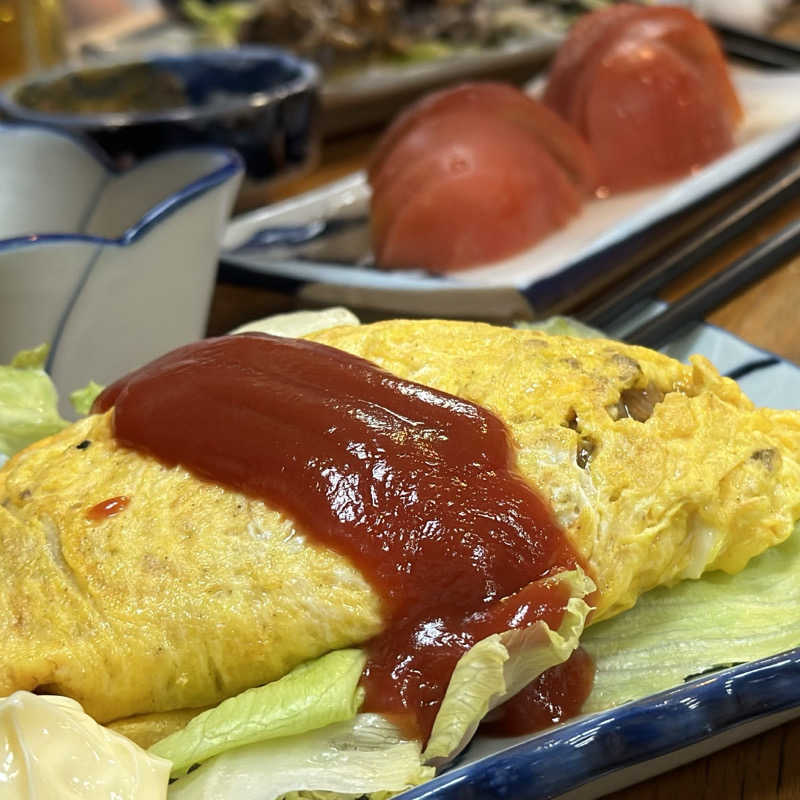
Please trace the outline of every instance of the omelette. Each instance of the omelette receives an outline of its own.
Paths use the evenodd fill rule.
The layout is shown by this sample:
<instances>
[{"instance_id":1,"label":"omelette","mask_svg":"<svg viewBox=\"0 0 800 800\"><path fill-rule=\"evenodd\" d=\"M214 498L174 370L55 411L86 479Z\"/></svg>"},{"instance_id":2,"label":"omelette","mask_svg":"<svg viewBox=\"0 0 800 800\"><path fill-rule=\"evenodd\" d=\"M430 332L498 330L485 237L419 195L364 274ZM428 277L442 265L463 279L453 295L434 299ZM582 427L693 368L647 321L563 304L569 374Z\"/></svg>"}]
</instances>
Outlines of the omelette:
<instances>
[{"instance_id":1,"label":"omelette","mask_svg":"<svg viewBox=\"0 0 800 800\"><path fill-rule=\"evenodd\" d=\"M381 596L354 564L298 529L291 518L261 501L222 487L118 444L112 432L112 412L91 415L16 454L0 472L0 697L20 689L71 696L101 723L165 711L184 722L190 712L283 676L296 665L330 651L367 642L383 630ZM704 358L695 356L688 366L650 350L601 339L576 339L473 323L403 320L322 330L308 337L366 359L393 374L473 402L495 414L507 427L520 476L546 501L596 583L594 623L631 607L641 593L713 570L740 571L753 556L787 538L800 514L800 413L758 409ZM93 517L90 510L112 503L115 513Z\"/></svg>"}]
</instances>

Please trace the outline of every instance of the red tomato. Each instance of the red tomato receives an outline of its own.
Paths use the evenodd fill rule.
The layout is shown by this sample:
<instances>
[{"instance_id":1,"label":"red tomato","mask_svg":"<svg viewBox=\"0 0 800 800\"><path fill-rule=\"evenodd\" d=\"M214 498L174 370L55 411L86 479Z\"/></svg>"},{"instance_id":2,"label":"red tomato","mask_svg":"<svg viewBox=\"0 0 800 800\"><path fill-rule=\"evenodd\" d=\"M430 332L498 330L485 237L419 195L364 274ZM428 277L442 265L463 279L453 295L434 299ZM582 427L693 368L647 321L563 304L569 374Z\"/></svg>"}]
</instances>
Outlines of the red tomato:
<instances>
[{"instance_id":1,"label":"red tomato","mask_svg":"<svg viewBox=\"0 0 800 800\"><path fill-rule=\"evenodd\" d=\"M455 112L472 111L487 116L493 116L518 125L537 139L564 169L570 178L583 192L591 193L597 186L597 167L591 152L581 136L555 113L517 88L508 84L489 82L477 82L464 84L433 93L415 104L396 119L380 140L370 160L368 175L371 184L376 184L387 169L390 174L403 159L414 157L428 145L413 133L419 125L439 115L447 115ZM399 150L398 145L402 140L404 148Z\"/></svg>"},{"instance_id":2,"label":"red tomato","mask_svg":"<svg viewBox=\"0 0 800 800\"><path fill-rule=\"evenodd\" d=\"M691 170L709 162L731 148L733 141L731 128L718 106L704 90L701 75L673 49L657 41L632 41L625 39L609 51L592 79L585 110L585 126L602 168L601 178L605 185L615 190L626 190L677 178Z\"/></svg>"},{"instance_id":3,"label":"red tomato","mask_svg":"<svg viewBox=\"0 0 800 800\"><path fill-rule=\"evenodd\" d=\"M688 10L680 8L620 5L583 17L575 26L556 57L544 96L544 102L573 124L589 143L598 160L603 184L615 190L634 188L678 177L722 154L733 145L733 128L741 116L741 108L730 80L721 49L709 28Z\"/></svg>"},{"instance_id":4,"label":"red tomato","mask_svg":"<svg viewBox=\"0 0 800 800\"><path fill-rule=\"evenodd\" d=\"M503 258L527 247L568 221L579 209L582 196L561 168L535 138L513 123L473 111L439 115L420 123L406 135L414 139L418 159L395 158L395 152L406 152L405 139L401 139L388 157L374 188L371 210L373 245L377 263L385 267L417 267L437 271L455 270Z\"/></svg>"},{"instance_id":5,"label":"red tomato","mask_svg":"<svg viewBox=\"0 0 800 800\"><path fill-rule=\"evenodd\" d=\"M577 115L576 100L579 90L578 83L585 72L587 63L598 57L605 49L605 41L615 39L620 29L620 25L632 18L639 18L643 9L639 6L627 4L619 4L581 17L571 26L568 37L558 50L550 70L543 98L544 104L552 109L566 120L573 124Z\"/></svg>"}]
</instances>

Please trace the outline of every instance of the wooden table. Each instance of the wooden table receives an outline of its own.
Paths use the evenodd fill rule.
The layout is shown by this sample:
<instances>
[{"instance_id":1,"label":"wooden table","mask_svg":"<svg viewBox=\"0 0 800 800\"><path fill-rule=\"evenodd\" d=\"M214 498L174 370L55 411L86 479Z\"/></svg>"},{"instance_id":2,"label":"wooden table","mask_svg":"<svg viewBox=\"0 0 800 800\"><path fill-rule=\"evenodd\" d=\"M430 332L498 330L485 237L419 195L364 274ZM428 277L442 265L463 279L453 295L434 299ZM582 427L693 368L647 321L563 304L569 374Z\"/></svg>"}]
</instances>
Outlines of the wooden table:
<instances>
[{"instance_id":1,"label":"wooden table","mask_svg":"<svg viewBox=\"0 0 800 800\"><path fill-rule=\"evenodd\" d=\"M617 800L800 800L800 723L800 719L648 781L609 796ZM758 345L800 364L800 258L796 258L713 313L708 320ZM296 308L295 299L267 290L219 284L215 293L208 333L218 334L248 320ZM324 184L362 167L377 133L372 132L327 143L320 166L311 174L283 186L273 199L282 199ZM800 217L800 201L796 201L664 291L663 296L667 301L675 298L793 219Z\"/></svg>"}]
</instances>

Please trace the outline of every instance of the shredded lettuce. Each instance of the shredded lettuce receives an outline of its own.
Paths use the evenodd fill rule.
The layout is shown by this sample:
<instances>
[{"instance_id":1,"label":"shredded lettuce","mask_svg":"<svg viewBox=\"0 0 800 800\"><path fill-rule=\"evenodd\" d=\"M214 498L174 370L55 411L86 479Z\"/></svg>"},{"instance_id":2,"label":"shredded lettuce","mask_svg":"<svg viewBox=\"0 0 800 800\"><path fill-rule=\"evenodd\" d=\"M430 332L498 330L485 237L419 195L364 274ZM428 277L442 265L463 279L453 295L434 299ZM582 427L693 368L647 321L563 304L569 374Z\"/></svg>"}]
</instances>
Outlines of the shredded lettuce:
<instances>
[{"instance_id":1,"label":"shredded lettuce","mask_svg":"<svg viewBox=\"0 0 800 800\"><path fill-rule=\"evenodd\" d=\"M70 402L78 415L85 416L89 414L93 403L96 398L103 390L104 386L98 384L92 380L85 387L73 391L69 396Z\"/></svg>"},{"instance_id":2,"label":"shredded lettuce","mask_svg":"<svg viewBox=\"0 0 800 800\"><path fill-rule=\"evenodd\" d=\"M518 329L526 329L539 330L550 335L567 336L578 338L607 338L607 334L570 317L556 315L551 317L530 322L526 321L519 321L514 323L514 327Z\"/></svg>"},{"instance_id":3,"label":"shredded lettuce","mask_svg":"<svg viewBox=\"0 0 800 800\"><path fill-rule=\"evenodd\" d=\"M58 396L52 381L43 369L50 348L44 344L34 349L21 351L9 365L0 365L0 454L10 456L37 440L62 430L69 423L58 414Z\"/></svg>"},{"instance_id":4,"label":"shredded lettuce","mask_svg":"<svg viewBox=\"0 0 800 800\"><path fill-rule=\"evenodd\" d=\"M172 776L181 774L194 765L226 751L266 740L290 737L353 718L361 705L363 693L358 684L367 657L361 650L348 649L333 652L299 666L280 679L266 685L248 690L193 718L186 727L151 746L149 752L172 761Z\"/></svg>"},{"instance_id":5,"label":"shredded lettuce","mask_svg":"<svg viewBox=\"0 0 800 800\"><path fill-rule=\"evenodd\" d=\"M332 792L338 797L358 797L386 792L399 793L434 776L434 770L421 764L419 742L405 740L392 723L378 714L359 714L352 719L302 734L261 742L231 750L212 759L171 785L169 793L170 800L229 800L234 797L252 800L276 800L294 792Z\"/></svg>"},{"instance_id":6,"label":"shredded lettuce","mask_svg":"<svg viewBox=\"0 0 800 800\"><path fill-rule=\"evenodd\" d=\"M594 583L579 569L558 576L568 587L571 594L563 620L557 631L553 631L542 621L525 628L510 630L484 638L464 654L457 664L435 722L424 755L427 764L441 765L449 761L466 746L486 713L515 694L546 670L566 660L577 646L590 608L582 598L594 590Z\"/></svg>"},{"instance_id":7,"label":"shredded lettuce","mask_svg":"<svg viewBox=\"0 0 800 800\"><path fill-rule=\"evenodd\" d=\"M395 56L396 60L409 63L417 63L430 61L445 58L453 55L458 51L456 47L448 43L434 39L429 39L410 43L401 53Z\"/></svg>"},{"instance_id":8,"label":"shredded lettuce","mask_svg":"<svg viewBox=\"0 0 800 800\"><path fill-rule=\"evenodd\" d=\"M182 0L180 6L181 10L189 20L199 27L207 41L212 44L229 47L236 44L241 26L253 15L254 11L251 3L231 1L214 4L200 0Z\"/></svg>"},{"instance_id":9,"label":"shredded lettuce","mask_svg":"<svg viewBox=\"0 0 800 800\"><path fill-rule=\"evenodd\" d=\"M265 318L249 322L230 331L231 335L246 332L260 332L276 336L293 337L302 337L314 332L344 325L360 325L359 319L349 310L340 306L313 311L304 310L272 315Z\"/></svg>"},{"instance_id":10,"label":"shredded lettuce","mask_svg":"<svg viewBox=\"0 0 800 800\"><path fill-rule=\"evenodd\" d=\"M800 645L800 529L799 525L787 541L762 553L741 572L733 576L720 572L706 573L701 579L685 581L671 588L657 588L643 595L632 610L587 629L581 643L597 663L594 688L583 709L588 713L615 706L680 684L686 679L720 667L767 657Z\"/></svg>"},{"instance_id":11,"label":"shredded lettuce","mask_svg":"<svg viewBox=\"0 0 800 800\"><path fill-rule=\"evenodd\" d=\"M511 630L485 638L468 651L457 664L424 755L418 742L405 739L392 723L379 715L357 713L364 696L358 682L367 656L360 650L336 651L297 668L279 681L245 692L194 718L185 729L150 747L150 752L173 761L172 776L180 776L170 789L170 799L191 800L238 797L271 800L288 795L305 797L328 792L337 797L376 796L400 792L433 776L435 767L453 758L470 739L486 711L509 698L546 669L567 659L577 645L590 607L581 599L595 588L593 582L579 569L555 577L567 586L570 595L565 616L556 632L541 621L523 630ZM198 762L201 766L187 773L187 769Z\"/></svg>"}]
</instances>

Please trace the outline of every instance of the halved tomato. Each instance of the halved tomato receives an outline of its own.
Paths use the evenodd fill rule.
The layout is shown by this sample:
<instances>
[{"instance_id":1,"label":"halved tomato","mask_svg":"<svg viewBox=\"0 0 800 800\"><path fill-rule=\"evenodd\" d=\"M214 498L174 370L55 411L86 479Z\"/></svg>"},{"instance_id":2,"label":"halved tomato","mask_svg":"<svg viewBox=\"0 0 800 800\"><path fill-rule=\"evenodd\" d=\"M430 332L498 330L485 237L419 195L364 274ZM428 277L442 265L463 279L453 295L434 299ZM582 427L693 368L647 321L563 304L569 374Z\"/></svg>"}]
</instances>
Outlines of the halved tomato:
<instances>
[{"instance_id":1,"label":"halved tomato","mask_svg":"<svg viewBox=\"0 0 800 800\"><path fill-rule=\"evenodd\" d=\"M500 259L526 248L565 223L581 208L581 193L539 141L511 122L471 111L438 115L413 128L413 135L429 145L428 151L415 160L401 159L390 171L382 170L374 188L371 209L373 247L377 263L386 268L423 268L435 271L456 270ZM396 149L404 147L401 139Z\"/></svg>"},{"instance_id":2,"label":"halved tomato","mask_svg":"<svg viewBox=\"0 0 800 800\"><path fill-rule=\"evenodd\" d=\"M710 28L685 8L620 5L585 16L576 23L554 61L543 101L570 122L586 138L600 165L602 184L614 190L632 189L680 176L724 153L732 146L734 128L742 113L721 49Z\"/></svg>"},{"instance_id":3,"label":"halved tomato","mask_svg":"<svg viewBox=\"0 0 800 800\"><path fill-rule=\"evenodd\" d=\"M535 137L563 169L580 190L590 194L597 186L597 167L593 156L586 143L575 130L551 110L512 85L493 82L471 82L439 91L427 96L409 108L396 119L381 138L370 160L367 177L374 186L384 173L392 174L398 163L414 158L428 146L427 142L416 134L421 124L437 116L470 111L483 115L502 119L520 126L524 131Z\"/></svg>"},{"instance_id":4,"label":"halved tomato","mask_svg":"<svg viewBox=\"0 0 800 800\"><path fill-rule=\"evenodd\" d=\"M617 192L675 179L707 163L729 150L733 143L732 129L716 103L704 89L702 76L672 48L659 41L624 39L611 48L592 77L585 110L586 131L601 165L602 183Z\"/></svg>"}]
</instances>

